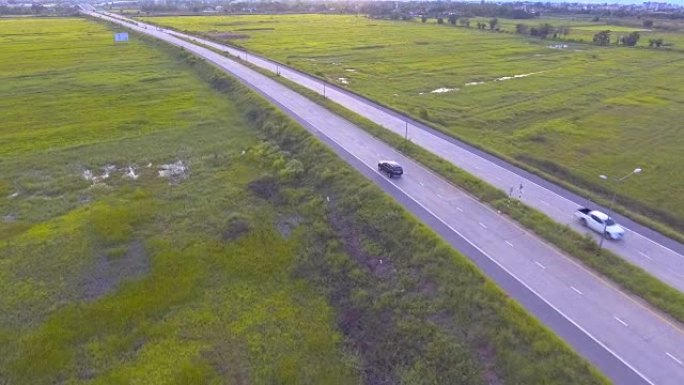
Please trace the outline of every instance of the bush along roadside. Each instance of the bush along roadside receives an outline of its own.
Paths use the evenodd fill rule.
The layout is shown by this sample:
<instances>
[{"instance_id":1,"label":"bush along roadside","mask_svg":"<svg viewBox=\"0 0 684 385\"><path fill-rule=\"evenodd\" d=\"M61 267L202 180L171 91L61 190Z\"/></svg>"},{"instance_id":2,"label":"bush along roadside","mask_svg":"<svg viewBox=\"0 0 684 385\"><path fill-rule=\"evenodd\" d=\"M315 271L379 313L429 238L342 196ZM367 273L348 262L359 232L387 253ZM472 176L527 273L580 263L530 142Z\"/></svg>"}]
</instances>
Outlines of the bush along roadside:
<instances>
[{"instance_id":1,"label":"bush along roadside","mask_svg":"<svg viewBox=\"0 0 684 385\"><path fill-rule=\"evenodd\" d=\"M487 204L516 221L537 235L598 273L614 282L621 288L643 299L675 320L684 323L684 294L659 280L644 270L630 263L607 249L600 249L595 241L590 237L579 233L555 221L539 211L517 201L511 202L504 192L408 140L304 87L262 69L243 62L256 70L281 82L296 91L341 116L435 172L456 186L468 192L482 202Z\"/></svg>"},{"instance_id":2,"label":"bush along roadside","mask_svg":"<svg viewBox=\"0 0 684 385\"><path fill-rule=\"evenodd\" d=\"M301 127L247 88L202 61L192 60L192 65L204 80L236 102L246 118L269 142L267 153L291 154L293 159L285 162L276 174L278 183L285 185L287 203L299 210L321 213L307 218L324 218L306 224L306 246L302 249L297 269L292 271L325 292L337 311L337 326L344 332L348 348L360 356L364 381L369 384L388 383L418 384L423 383L493 383L606 384L607 380L592 367L573 353L567 345L533 318L480 273L476 267L350 167L340 162L331 151ZM186 53L176 50L181 57L191 60Z\"/></svg>"}]
</instances>

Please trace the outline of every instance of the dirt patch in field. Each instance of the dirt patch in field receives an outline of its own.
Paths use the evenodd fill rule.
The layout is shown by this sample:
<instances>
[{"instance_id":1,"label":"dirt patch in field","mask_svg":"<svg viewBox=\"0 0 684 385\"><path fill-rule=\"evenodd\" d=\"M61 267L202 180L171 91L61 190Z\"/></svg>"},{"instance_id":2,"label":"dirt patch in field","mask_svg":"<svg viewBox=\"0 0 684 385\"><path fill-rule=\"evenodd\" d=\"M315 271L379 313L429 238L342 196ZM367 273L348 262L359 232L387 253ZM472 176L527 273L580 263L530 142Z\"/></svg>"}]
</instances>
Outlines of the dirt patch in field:
<instances>
[{"instance_id":1,"label":"dirt patch in field","mask_svg":"<svg viewBox=\"0 0 684 385\"><path fill-rule=\"evenodd\" d=\"M343 241L345 251L359 264L363 266L367 269L375 276L379 278L390 278L394 271L391 260L387 257L377 256L370 255L362 246L362 235L347 221L339 217L337 213L333 211L330 216L330 222L332 226Z\"/></svg>"},{"instance_id":2,"label":"dirt patch in field","mask_svg":"<svg viewBox=\"0 0 684 385\"><path fill-rule=\"evenodd\" d=\"M275 28L269 27L264 27L260 28L248 28L236 29L236 31L271 31L275 30Z\"/></svg>"},{"instance_id":3,"label":"dirt patch in field","mask_svg":"<svg viewBox=\"0 0 684 385\"><path fill-rule=\"evenodd\" d=\"M122 281L140 278L144 276L148 273L150 266L149 258L145 250L143 243L139 240L134 240L127 246L122 256L108 256L103 253L98 255L95 264L83 278L79 284L81 299L90 302L98 299L116 289Z\"/></svg>"},{"instance_id":4,"label":"dirt patch in field","mask_svg":"<svg viewBox=\"0 0 684 385\"><path fill-rule=\"evenodd\" d=\"M249 183L248 187L251 192L258 197L267 200L274 200L278 198L280 194L280 190L278 182L275 177L269 175L265 175Z\"/></svg>"},{"instance_id":5,"label":"dirt patch in field","mask_svg":"<svg viewBox=\"0 0 684 385\"><path fill-rule=\"evenodd\" d=\"M366 46L360 46L350 48L353 50L357 50L374 49L379 49L387 47L384 45L368 45Z\"/></svg>"},{"instance_id":6,"label":"dirt patch in field","mask_svg":"<svg viewBox=\"0 0 684 385\"><path fill-rule=\"evenodd\" d=\"M284 238L289 238L291 235L293 230L302 222L302 218L297 215L291 215L279 217L276 225L279 232Z\"/></svg>"},{"instance_id":7,"label":"dirt patch in field","mask_svg":"<svg viewBox=\"0 0 684 385\"><path fill-rule=\"evenodd\" d=\"M229 32L210 32L206 35L213 38L222 39L232 40L239 39L247 39L251 36L244 34L235 33Z\"/></svg>"},{"instance_id":8,"label":"dirt patch in field","mask_svg":"<svg viewBox=\"0 0 684 385\"><path fill-rule=\"evenodd\" d=\"M232 241L237 239L243 235L248 233L251 229L250 223L246 220L238 217L234 217L228 221L226 227L222 233L222 237L224 241Z\"/></svg>"}]
</instances>

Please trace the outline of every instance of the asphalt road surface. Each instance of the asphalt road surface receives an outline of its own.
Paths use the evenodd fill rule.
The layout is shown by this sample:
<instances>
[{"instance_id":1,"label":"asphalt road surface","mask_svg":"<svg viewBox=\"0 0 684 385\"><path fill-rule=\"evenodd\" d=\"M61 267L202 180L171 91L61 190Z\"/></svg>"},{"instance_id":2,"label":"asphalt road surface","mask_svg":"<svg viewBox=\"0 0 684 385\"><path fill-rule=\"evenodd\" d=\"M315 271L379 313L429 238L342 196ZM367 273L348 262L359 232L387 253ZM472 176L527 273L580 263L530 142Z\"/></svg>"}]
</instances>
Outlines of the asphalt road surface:
<instances>
[{"instance_id":1,"label":"asphalt road surface","mask_svg":"<svg viewBox=\"0 0 684 385\"><path fill-rule=\"evenodd\" d=\"M248 52L175 31L167 30L172 35L201 43L245 60L251 64L279 74L283 77L321 94L325 93L327 98L402 136L407 136L413 142L507 193L512 192L513 197L542 212L559 223L566 225L581 233L588 233L598 241L600 236L584 227L574 218L574 212L581 207L596 208L608 213L605 208L493 156L457 140L398 113L390 110L360 96L305 74ZM684 245L666 237L621 215L613 214L614 218L626 229L626 238L620 241L605 241L603 246L680 291L684 291ZM630 165L625 174L638 166Z\"/></svg>"},{"instance_id":2,"label":"asphalt road surface","mask_svg":"<svg viewBox=\"0 0 684 385\"><path fill-rule=\"evenodd\" d=\"M529 233L523 228L482 204L446 181L349 122L273 80L256 72L237 62L210 50L180 39L162 29L140 23L136 25L101 14L87 13L92 16L123 24L134 30L153 36L200 56L234 76L269 100L295 119L369 179L373 181L476 263L479 267L531 313L568 342L576 350L600 369L617 384L641 384L684 385L684 330L680 324L672 322ZM389 179L377 171L377 159L395 159L404 165L405 175L401 178Z\"/></svg>"}]
</instances>

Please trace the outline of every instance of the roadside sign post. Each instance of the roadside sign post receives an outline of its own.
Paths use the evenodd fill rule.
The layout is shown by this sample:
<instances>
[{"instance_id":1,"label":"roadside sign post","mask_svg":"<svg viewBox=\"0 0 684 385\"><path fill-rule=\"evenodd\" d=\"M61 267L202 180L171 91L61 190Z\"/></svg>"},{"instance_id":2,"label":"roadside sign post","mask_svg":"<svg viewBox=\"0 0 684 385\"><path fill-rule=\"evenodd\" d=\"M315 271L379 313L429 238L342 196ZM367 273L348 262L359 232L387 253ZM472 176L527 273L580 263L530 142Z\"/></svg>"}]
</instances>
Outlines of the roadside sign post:
<instances>
[{"instance_id":1,"label":"roadside sign post","mask_svg":"<svg viewBox=\"0 0 684 385\"><path fill-rule=\"evenodd\" d=\"M118 42L127 42L129 39L128 33L124 33L118 33L114 34L114 39L115 43Z\"/></svg>"}]
</instances>

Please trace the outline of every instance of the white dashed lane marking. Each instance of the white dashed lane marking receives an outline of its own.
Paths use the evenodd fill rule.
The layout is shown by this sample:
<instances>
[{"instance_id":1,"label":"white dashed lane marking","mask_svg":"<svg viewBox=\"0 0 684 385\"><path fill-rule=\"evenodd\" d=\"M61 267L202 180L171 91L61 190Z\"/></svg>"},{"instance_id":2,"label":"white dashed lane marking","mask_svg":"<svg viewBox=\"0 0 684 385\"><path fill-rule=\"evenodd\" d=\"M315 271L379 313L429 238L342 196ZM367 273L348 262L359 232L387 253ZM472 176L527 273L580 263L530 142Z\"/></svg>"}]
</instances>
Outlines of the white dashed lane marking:
<instances>
[{"instance_id":1,"label":"white dashed lane marking","mask_svg":"<svg viewBox=\"0 0 684 385\"><path fill-rule=\"evenodd\" d=\"M646 258L650 260L652 260L652 258L646 254L640 251L639 250L639 254Z\"/></svg>"},{"instance_id":2,"label":"white dashed lane marking","mask_svg":"<svg viewBox=\"0 0 684 385\"><path fill-rule=\"evenodd\" d=\"M581 295L583 294L582 292L573 286L571 286L571 289L575 291L577 293Z\"/></svg>"},{"instance_id":3,"label":"white dashed lane marking","mask_svg":"<svg viewBox=\"0 0 684 385\"><path fill-rule=\"evenodd\" d=\"M619 318L620 317L614 316L614 319L620 323L627 328L628 324Z\"/></svg>"},{"instance_id":4,"label":"white dashed lane marking","mask_svg":"<svg viewBox=\"0 0 684 385\"><path fill-rule=\"evenodd\" d=\"M683 365L683 362L668 352L666 352L666 355L676 362L680 365Z\"/></svg>"}]
</instances>

